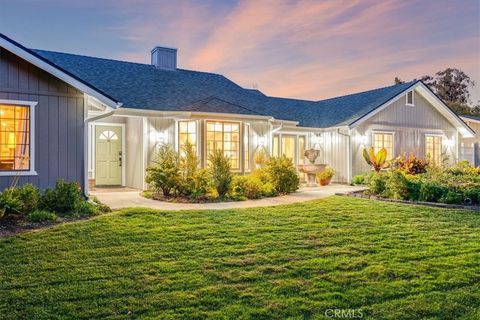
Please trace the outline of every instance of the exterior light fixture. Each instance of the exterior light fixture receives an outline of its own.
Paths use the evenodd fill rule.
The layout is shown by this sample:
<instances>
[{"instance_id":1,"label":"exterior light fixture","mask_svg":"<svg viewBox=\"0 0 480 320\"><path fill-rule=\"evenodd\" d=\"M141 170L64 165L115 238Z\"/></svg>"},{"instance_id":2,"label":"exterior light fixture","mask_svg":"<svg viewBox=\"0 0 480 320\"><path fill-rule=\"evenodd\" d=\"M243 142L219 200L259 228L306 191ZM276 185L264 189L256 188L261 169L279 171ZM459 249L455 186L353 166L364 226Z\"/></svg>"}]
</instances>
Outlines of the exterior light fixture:
<instances>
[{"instance_id":1,"label":"exterior light fixture","mask_svg":"<svg viewBox=\"0 0 480 320\"><path fill-rule=\"evenodd\" d=\"M257 140L258 146L263 147L267 144L266 143L267 140L265 136L259 136Z\"/></svg>"},{"instance_id":2,"label":"exterior light fixture","mask_svg":"<svg viewBox=\"0 0 480 320\"><path fill-rule=\"evenodd\" d=\"M363 135L359 137L359 139L360 143L365 145L366 144L368 143L368 137L365 135Z\"/></svg>"},{"instance_id":3,"label":"exterior light fixture","mask_svg":"<svg viewBox=\"0 0 480 320\"><path fill-rule=\"evenodd\" d=\"M451 148L452 147L455 145L455 142L453 138L448 139L448 137L445 142L446 145Z\"/></svg>"},{"instance_id":4,"label":"exterior light fixture","mask_svg":"<svg viewBox=\"0 0 480 320\"><path fill-rule=\"evenodd\" d=\"M168 136L167 132L158 132L157 135L157 142L163 144L165 144L167 141Z\"/></svg>"},{"instance_id":5,"label":"exterior light fixture","mask_svg":"<svg viewBox=\"0 0 480 320\"><path fill-rule=\"evenodd\" d=\"M320 149L320 146L324 143L324 139L323 135L318 135L314 134L311 138L311 140L312 148L316 150Z\"/></svg>"}]
</instances>

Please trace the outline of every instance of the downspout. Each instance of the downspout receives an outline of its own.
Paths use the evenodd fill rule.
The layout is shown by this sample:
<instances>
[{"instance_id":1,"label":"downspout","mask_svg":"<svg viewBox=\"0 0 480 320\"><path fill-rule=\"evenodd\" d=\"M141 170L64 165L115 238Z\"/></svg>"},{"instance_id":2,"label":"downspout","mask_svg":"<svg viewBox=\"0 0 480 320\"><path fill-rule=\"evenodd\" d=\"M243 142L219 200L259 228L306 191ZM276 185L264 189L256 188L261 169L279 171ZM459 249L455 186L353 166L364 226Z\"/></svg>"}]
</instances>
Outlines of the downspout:
<instances>
[{"instance_id":1,"label":"downspout","mask_svg":"<svg viewBox=\"0 0 480 320\"><path fill-rule=\"evenodd\" d=\"M347 166L347 183L349 184L351 183L352 175L352 167L353 165L352 160L353 162L352 155L352 151L351 138L350 129L348 129L348 134L343 133L339 128L337 130L338 134L342 135L347 137L347 161L348 159Z\"/></svg>"},{"instance_id":2,"label":"downspout","mask_svg":"<svg viewBox=\"0 0 480 320\"><path fill-rule=\"evenodd\" d=\"M89 193L89 189L88 180L89 180L88 173L88 159L89 155L88 144L88 138L89 140L88 133L89 129L88 127L89 123L109 116L113 115L116 109L122 106L122 103L117 103L116 108L107 107L106 109L107 111L99 115L92 117L88 118L88 99L85 98L84 101L85 101L84 112L85 117L84 124L84 195L88 198Z\"/></svg>"}]
</instances>

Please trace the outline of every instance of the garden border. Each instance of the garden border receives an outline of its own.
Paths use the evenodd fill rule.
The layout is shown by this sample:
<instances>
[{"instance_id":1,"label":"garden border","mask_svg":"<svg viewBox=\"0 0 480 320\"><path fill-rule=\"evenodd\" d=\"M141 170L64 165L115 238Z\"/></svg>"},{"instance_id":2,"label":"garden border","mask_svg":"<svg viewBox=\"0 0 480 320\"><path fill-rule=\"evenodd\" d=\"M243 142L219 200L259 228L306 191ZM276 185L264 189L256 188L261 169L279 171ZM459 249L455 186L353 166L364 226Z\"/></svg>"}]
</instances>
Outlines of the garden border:
<instances>
[{"instance_id":1,"label":"garden border","mask_svg":"<svg viewBox=\"0 0 480 320\"><path fill-rule=\"evenodd\" d=\"M439 208L454 209L459 209L475 211L480 211L480 206L470 206L454 204L437 203L433 202L415 201L399 200L397 199L383 198L373 195L369 195L364 193L365 189L361 191L355 191L343 193L335 193L335 195L340 196L359 198L374 200L386 202L400 203L405 204L426 206Z\"/></svg>"}]
</instances>

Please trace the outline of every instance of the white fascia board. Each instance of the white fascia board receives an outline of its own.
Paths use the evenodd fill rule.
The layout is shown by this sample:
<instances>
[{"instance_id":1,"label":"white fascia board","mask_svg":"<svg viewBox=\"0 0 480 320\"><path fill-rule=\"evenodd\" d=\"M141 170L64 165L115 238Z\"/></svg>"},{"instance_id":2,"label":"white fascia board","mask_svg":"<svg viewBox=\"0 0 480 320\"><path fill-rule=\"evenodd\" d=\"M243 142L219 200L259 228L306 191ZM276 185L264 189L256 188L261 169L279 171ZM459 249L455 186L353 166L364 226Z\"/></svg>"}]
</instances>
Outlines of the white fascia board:
<instances>
[{"instance_id":1,"label":"white fascia board","mask_svg":"<svg viewBox=\"0 0 480 320\"><path fill-rule=\"evenodd\" d=\"M393 103L399 99L409 91L414 90L421 95L426 99L443 115L451 122L462 135L464 137L473 137L475 133L464 121L447 106L422 82L418 81L413 85L407 88L403 91L377 108L367 114L349 125L349 129L352 129L359 125L380 112L385 109Z\"/></svg>"},{"instance_id":2,"label":"white fascia board","mask_svg":"<svg viewBox=\"0 0 480 320\"><path fill-rule=\"evenodd\" d=\"M0 36L0 46L32 64L56 77L81 91L91 96L96 98L105 104L113 108L121 107L121 103L117 102L94 89L81 81L50 64L39 58L35 55L11 42L7 40Z\"/></svg>"},{"instance_id":3,"label":"white fascia board","mask_svg":"<svg viewBox=\"0 0 480 320\"><path fill-rule=\"evenodd\" d=\"M174 118L177 117L185 117L200 116L211 117L213 116L226 118L245 119L272 120L273 118L269 116L253 115L222 113L197 112L193 111L166 111L158 110L142 109L122 107L116 110L116 115L129 116L161 116Z\"/></svg>"},{"instance_id":4,"label":"white fascia board","mask_svg":"<svg viewBox=\"0 0 480 320\"><path fill-rule=\"evenodd\" d=\"M448 119L449 119L451 123L455 125L457 129L464 138L473 137L475 136L475 132L454 112L429 89L426 85L419 81L418 86L418 92L426 99L443 115Z\"/></svg>"}]
</instances>

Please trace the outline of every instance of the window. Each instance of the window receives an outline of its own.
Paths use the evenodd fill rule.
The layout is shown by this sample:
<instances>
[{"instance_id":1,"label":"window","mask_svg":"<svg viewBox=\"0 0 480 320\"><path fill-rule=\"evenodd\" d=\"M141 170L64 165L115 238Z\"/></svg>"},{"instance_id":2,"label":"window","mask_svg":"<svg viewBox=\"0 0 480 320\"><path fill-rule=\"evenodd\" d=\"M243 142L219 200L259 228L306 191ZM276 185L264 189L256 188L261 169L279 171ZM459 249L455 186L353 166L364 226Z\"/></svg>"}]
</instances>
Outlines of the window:
<instances>
[{"instance_id":1,"label":"window","mask_svg":"<svg viewBox=\"0 0 480 320\"><path fill-rule=\"evenodd\" d=\"M277 157L279 156L279 137L278 135L274 135L273 137L272 152L272 156Z\"/></svg>"},{"instance_id":2,"label":"window","mask_svg":"<svg viewBox=\"0 0 480 320\"><path fill-rule=\"evenodd\" d=\"M250 160L249 145L249 141L250 125L246 124L244 126L244 171L249 171L250 169Z\"/></svg>"},{"instance_id":3,"label":"window","mask_svg":"<svg viewBox=\"0 0 480 320\"><path fill-rule=\"evenodd\" d=\"M114 140L118 140L118 135L114 132L110 130L106 130L101 133L99 137L99 140L105 140L109 141Z\"/></svg>"},{"instance_id":4,"label":"window","mask_svg":"<svg viewBox=\"0 0 480 320\"><path fill-rule=\"evenodd\" d=\"M182 154L184 151L184 149L187 143L190 143L192 146L195 153L196 151L196 142L197 138L196 133L196 121L180 121L178 122L179 146L179 150Z\"/></svg>"},{"instance_id":5,"label":"window","mask_svg":"<svg viewBox=\"0 0 480 320\"><path fill-rule=\"evenodd\" d=\"M30 143L30 107L28 106L13 105L7 104L0 104L0 171L29 171L31 168Z\"/></svg>"},{"instance_id":6,"label":"window","mask_svg":"<svg viewBox=\"0 0 480 320\"><path fill-rule=\"evenodd\" d=\"M388 160L393 158L394 154L393 143L393 133L374 133L373 135L374 149L375 153L376 153L384 147L387 151L387 158Z\"/></svg>"},{"instance_id":7,"label":"window","mask_svg":"<svg viewBox=\"0 0 480 320\"><path fill-rule=\"evenodd\" d=\"M281 149L282 155L288 157L286 158L290 158L295 164L295 144L296 136L284 135L282 135L281 140Z\"/></svg>"},{"instance_id":8,"label":"window","mask_svg":"<svg viewBox=\"0 0 480 320\"><path fill-rule=\"evenodd\" d=\"M207 155L211 154L215 150L223 150L224 155L230 159L232 169L240 170L240 124L235 122L207 121Z\"/></svg>"},{"instance_id":9,"label":"window","mask_svg":"<svg viewBox=\"0 0 480 320\"><path fill-rule=\"evenodd\" d=\"M442 136L428 135L426 137L426 157L430 159L434 164L441 164L442 158Z\"/></svg>"},{"instance_id":10,"label":"window","mask_svg":"<svg viewBox=\"0 0 480 320\"><path fill-rule=\"evenodd\" d=\"M412 90L410 91L408 91L406 97L406 105L409 106L414 106L414 91Z\"/></svg>"},{"instance_id":11,"label":"window","mask_svg":"<svg viewBox=\"0 0 480 320\"><path fill-rule=\"evenodd\" d=\"M304 153L305 155L305 137L303 136L299 136L298 141L298 164L305 164L305 158Z\"/></svg>"}]
</instances>

